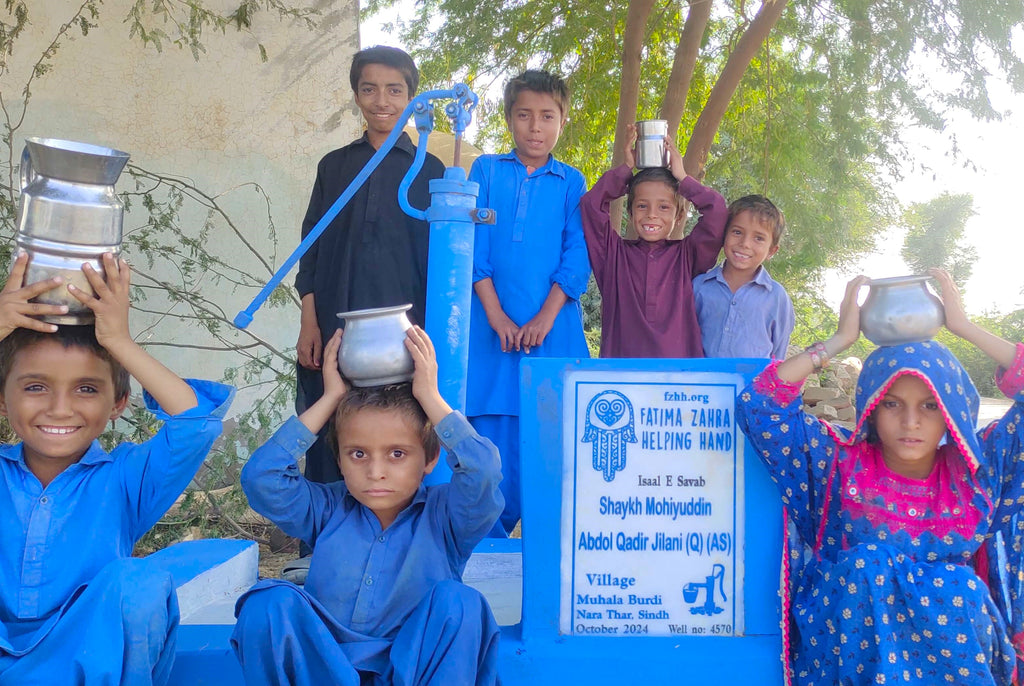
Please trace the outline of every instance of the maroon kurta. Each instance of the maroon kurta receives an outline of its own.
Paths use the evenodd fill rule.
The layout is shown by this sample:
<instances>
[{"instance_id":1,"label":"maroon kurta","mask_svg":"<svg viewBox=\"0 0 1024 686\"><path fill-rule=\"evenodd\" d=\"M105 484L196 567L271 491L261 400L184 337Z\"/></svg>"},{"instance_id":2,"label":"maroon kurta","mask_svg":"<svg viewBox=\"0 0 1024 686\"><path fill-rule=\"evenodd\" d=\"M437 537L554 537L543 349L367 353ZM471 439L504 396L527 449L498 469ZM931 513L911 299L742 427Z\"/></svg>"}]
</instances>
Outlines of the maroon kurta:
<instances>
[{"instance_id":1,"label":"maroon kurta","mask_svg":"<svg viewBox=\"0 0 1024 686\"><path fill-rule=\"evenodd\" d=\"M609 210L611 201L625 195L632 170L623 165L607 171L581 200L580 207L591 266L602 297L602 328L601 357L703 357L701 335L696 314L691 278L712 268L722 247L728 215L724 197L689 176L679 183L678 193L691 202L702 216L693 229L683 240L666 240L650 243L641 239L625 240L611 228Z\"/></svg>"}]
</instances>

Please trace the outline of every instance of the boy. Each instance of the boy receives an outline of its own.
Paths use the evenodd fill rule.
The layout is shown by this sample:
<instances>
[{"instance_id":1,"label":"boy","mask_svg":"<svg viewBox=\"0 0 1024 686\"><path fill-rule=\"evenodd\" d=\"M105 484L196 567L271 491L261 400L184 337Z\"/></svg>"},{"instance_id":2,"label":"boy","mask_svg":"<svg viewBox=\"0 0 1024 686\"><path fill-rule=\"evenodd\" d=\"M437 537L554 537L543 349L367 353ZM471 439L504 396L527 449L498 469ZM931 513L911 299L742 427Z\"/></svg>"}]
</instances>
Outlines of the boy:
<instances>
[{"instance_id":1,"label":"boy","mask_svg":"<svg viewBox=\"0 0 1024 686\"><path fill-rule=\"evenodd\" d=\"M590 271L579 214L579 200L586 189L582 173L551 156L567 117L569 93L562 79L542 71L529 70L509 81L504 90L504 114L516 148L505 155L483 155L474 161L468 179L480 184L478 206L496 209L497 222L494 226L477 225L474 252L474 294L471 313L467 413L475 429L497 444L502 460L505 511L493 534L500 537L513 530L520 516L518 425L519 409L519 364L523 355L546 357L590 357L584 336L579 298L586 289Z\"/></svg>"},{"instance_id":2,"label":"boy","mask_svg":"<svg viewBox=\"0 0 1024 686\"><path fill-rule=\"evenodd\" d=\"M325 347L324 396L297 418L290 419L246 464L240 480L252 506L289 534L301 538L314 548L305 589L285 581L263 580L237 602L238 619L232 641L248 684L259 686L282 684L334 684L349 686L393 684L495 684L499 630L484 597L459 582L467 559L502 511L499 456L491 443L477 435L465 419L446 404L437 389L437 368L433 345L421 328L409 328L406 344L416 364L412 384L347 389L336 365L341 332L336 332ZM327 422L344 481L323 485L299 476L296 459ZM453 473L450 483L427 487L421 481L437 465L440 437Z\"/></svg>"},{"instance_id":3,"label":"boy","mask_svg":"<svg viewBox=\"0 0 1024 686\"><path fill-rule=\"evenodd\" d=\"M221 420L234 390L213 382L184 381L147 354L129 335L129 271L126 263L107 254L102 257L106 281L87 264L82 268L96 296L67 285L72 294L95 314L95 326L58 327L30 317L66 313L67 307L29 303L30 299L61 285L59 277L22 288L28 255L19 255L0 297L0 408L22 443L0 447L0 519L5 525L0 561L0 684L166 684L173 661L178 610L172 578L149 561L131 558L134 543L158 520L187 486L221 430ZM147 405L165 423L156 436L142 444L123 443L108 454L95 439L126 409L131 374L147 392Z\"/></svg>"},{"instance_id":4,"label":"boy","mask_svg":"<svg viewBox=\"0 0 1024 686\"><path fill-rule=\"evenodd\" d=\"M428 233L428 223L407 216L398 205L398 186L414 160L415 146L404 132L395 145L309 251L301 259L295 285L301 299L301 319L297 347L297 412L301 413L323 394L320 371L323 345L338 328L338 312L411 303L410 318L416 324L424 324ZM302 230L303 239L386 140L417 89L420 75L411 57L400 49L377 45L355 54L350 69L350 86L367 128L363 136L346 146L328 153L320 162ZM322 434L306 453L305 477L322 484L340 479L337 466ZM428 181L443 176L444 166L435 156L428 154L408 193L412 206L425 209L430 203ZM309 559L290 570L301 584Z\"/></svg>"},{"instance_id":5,"label":"boy","mask_svg":"<svg viewBox=\"0 0 1024 686\"><path fill-rule=\"evenodd\" d=\"M725 201L720 194L687 175L682 158L670 137L665 139L670 161L669 168L644 168L634 176L636 127L632 123L627 129L624 164L605 173L581 201L583 224L592 267L602 296L602 328L601 357L703 357L701 339L694 305L692 277L711 268L721 248L726 221ZM624 240L611 225L609 210L611 201L628 193L627 208L637 239ZM677 223L684 221L681 197L691 202L701 215L693 230L683 240L667 240Z\"/></svg>"},{"instance_id":6,"label":"boy","mask_svg":"<svg viewBox=\"0 0 1024 686\"><path fill-rule=\"evenodd\" d=\"M729 220L724 243L725 263L694 279L694 292L705 357L747 357L784 359L795 322L793 306L785 289L770 277L762 263L778 251L780 239L785 229L784 215L769 199L759 195L748 195L733 202L729 208Z\"/></svg>"}]
</instances>

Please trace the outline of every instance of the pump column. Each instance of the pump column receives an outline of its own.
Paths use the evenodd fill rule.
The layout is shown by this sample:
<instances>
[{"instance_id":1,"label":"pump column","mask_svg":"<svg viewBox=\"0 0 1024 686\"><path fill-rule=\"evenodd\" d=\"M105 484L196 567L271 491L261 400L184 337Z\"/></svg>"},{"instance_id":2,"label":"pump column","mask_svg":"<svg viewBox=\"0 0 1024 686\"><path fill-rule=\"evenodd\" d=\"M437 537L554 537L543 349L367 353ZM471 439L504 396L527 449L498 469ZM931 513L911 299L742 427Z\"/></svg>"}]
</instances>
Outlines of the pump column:
<instances>
[{"instance_id":1,"label":"pump column","mask_svg":"<svg viewBox=\"0 0 1024 686\"><path fill-rule=\"evenodd\" d=\"M475 223L494 224L495 214L492 210L475 208L480 186L467 180L465 170L460 167L448 167L443 178L430 181L431 203L425 214L430 224L426 313L426 330L435 347L439 370L438 384L441 395L453 408L465 412L466 403ZM448 481L447 465L442 462L431 476L430 482Z\"/></svg>"}]
</instances>

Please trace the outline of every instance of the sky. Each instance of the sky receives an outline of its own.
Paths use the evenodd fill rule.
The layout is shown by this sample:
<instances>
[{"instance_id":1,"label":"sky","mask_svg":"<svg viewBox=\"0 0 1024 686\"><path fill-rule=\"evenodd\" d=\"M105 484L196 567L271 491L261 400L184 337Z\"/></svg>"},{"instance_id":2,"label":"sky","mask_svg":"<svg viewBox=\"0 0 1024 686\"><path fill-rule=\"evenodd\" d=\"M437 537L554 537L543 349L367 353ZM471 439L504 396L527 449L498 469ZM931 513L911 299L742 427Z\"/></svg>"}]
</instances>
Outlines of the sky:
<instances>
[{"instance_id":1,"label":"sky","mask_svg":"<svg viewBox=\"0 0 1024 686\"><path fill-rule=\"evenodd\" d=\"M976 213L966 224L965 241L976 248L979 257L964 291L964 302L969 315L992 311L1007 312L1024 307L1024 209L1016 209L1016 202L1024 198L1024 95L1013 95L1005 84L993 77L989 82L994 107L1006 115L998 122L979 122L966 115L952 117L945 133L909 130L905 137L910 158L930 169L927 173L908 174L894 184L895 195L904 206L929 200L946 192L972 194ZM859 273L877 279L911 273L899 256L904 237L899 234L878 240L883 249L864 258L851 271L826 273L824 296L837 310L848 280ZM381 18L360 22L361 46L381 44L401 45L397 38L383 32ZM955 134L961 156L956 161L949 156L950 138Z\"/></svg>"}]
</instances>

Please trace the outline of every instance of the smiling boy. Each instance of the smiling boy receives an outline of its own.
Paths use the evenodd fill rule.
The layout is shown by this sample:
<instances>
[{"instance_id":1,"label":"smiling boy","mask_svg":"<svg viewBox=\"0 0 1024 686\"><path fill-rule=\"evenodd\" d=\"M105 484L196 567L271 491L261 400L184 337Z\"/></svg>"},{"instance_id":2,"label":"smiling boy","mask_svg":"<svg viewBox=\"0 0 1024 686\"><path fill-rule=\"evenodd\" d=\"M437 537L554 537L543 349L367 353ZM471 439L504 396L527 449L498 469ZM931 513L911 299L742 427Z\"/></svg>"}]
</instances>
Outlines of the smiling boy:
<instances>
[{"instance_id":1,"label":"smiling boy","mask_svg":"<svg viewBox=\"0 0 1024 686\"><path fill-rule=\"evenodd\" d=\"M263 580L238 601L233 645L248 684L259 686L294 684L340 684L346 686L397 684L495 684L499 629L483 596L461 583L461 574L474 547L493 525L502 509L499 456L493 445L478 435L459 412L453 412L437 391L437 361L432 344L420 327L412 327L405 342L415 361L413 384L348 389L334 363L323 365L324 395L303 414L286 422L249 460L242 472L242 485L252 507L290 534L314 547L305 588L281 580ZM300 476L295 459L327 423L344 481L323 485ZM453 474L450 483L426 487L421 480L436 467L442 442ZM337 332L325 347L325 359L336 361L342 332Z\"/></svg>"},{"instance_id":2,"label":"smiling boy","mask_svg":"<svg viewBox=\"0 0 1024 686\"><path fill-rule=\"evenodd\" d=\"M694 279L694 293L704 352L707 357L748 357L784 359L795 323L794 309L786 290L769 275L762 264L777 252L785 227L785 220L780 210L763 195L747 195L730 204L723 251L725 258L724 263Z\"/></svg>"},{"instance_id":3,"label":"smiling boy","mask_svg":"<svg viewBox=\"0 0 1024 686\"><path fill-rule=\"evenodd\" d=\"M704 186L687 174L682 158L671 138L665 139L670 161L668 168L646 168L634 174L636 126L630 124L624 146L624 164L606 172L580 202L591 265L602 296L602 324L601 357L702 357L703 353L694 305L692 279L696 275L712 267L721 248L726 216L725 201L717 191ZM628 193L627 208L637 239L625 240L611 224L610 202ZM683 199L691 202L701 215L691 232L681 240L668 240L676 225L685 220Z\"/></svg>"},{"instance_id":4,"label":"smiling boy","mask_svg":"<svg viewBox=\"0 0 1024 686\"><path fill-rule=\"evenodd\" d=\"M507 82L503 99L505 117L515 148L504 155L482 155L474 161L468 179L479 184L478 206L495 209L498 221L492 226L476 226L466 411L475 429L498 445L502 463L505 511L492 534L501 537L513 531L520 517L519 452L519 368L522 357L589 357L579 297L585 292L590 272L579 212L579 201L586 188L583 174L552 155L568 115L569 91L562 78L544 71L530 69Z\"/></svg>"},{"instance_id":5,"label":"smiling boy","mask_svg":"<svg viewBox=\"0 0 1024 686\"><path fill-rule=\"evenodd\" d=\"M428 223L405 215L398 203L399 184L413 162L415 147L405 132L318 240L302 257L294 284L301 299L300 329L297 344L297 388L296 411L301 413L323 395L321 369L324 345L339 326L337 312L412 303L409 315L413 323L424 324L428 238ZM303 239L388 138L419 85L419 73L411 57L399 48L376 46L359 51L353 58L349 75L354 101L365 123L365 133L358 139L321 159L302 228ZM331 483L341 477L323 433L306 452L305 475L318 483ZM428 182L443 175L445 166L429 152L408 193L410 204L422 209L430 205ZM307 559L287 570L297 582L304 578Z\"/></svg>"},{"instance_id":6,"label":"smiling boy","mask_svg":"<svg viewBox=\"0 0 1024 686\"><path fill-rule=\"evenodd\" d=\"M234 390L216 383L182 380L139 347L128 334L129 272L126 262L103 256L105 280L87 265L83 269L96 297L68 285L69 291L95 314L95 326L54 326L33 317L67 313L67 307L30 303L30 299L61 285L59 278L22 287L28 256L18 256L0 300L0 410L21 442L0 447L0 517L5 527L0 560L0 684L165 684L173 661L178 610L172 577L146 559L132 559L133 546L185 490L221 430L221 420ZM123 443L108 454L95 439L126 409L131 374L147 393L147 405L165 423L153 438L142 444Z\"/></svg>"}]
</instances>

